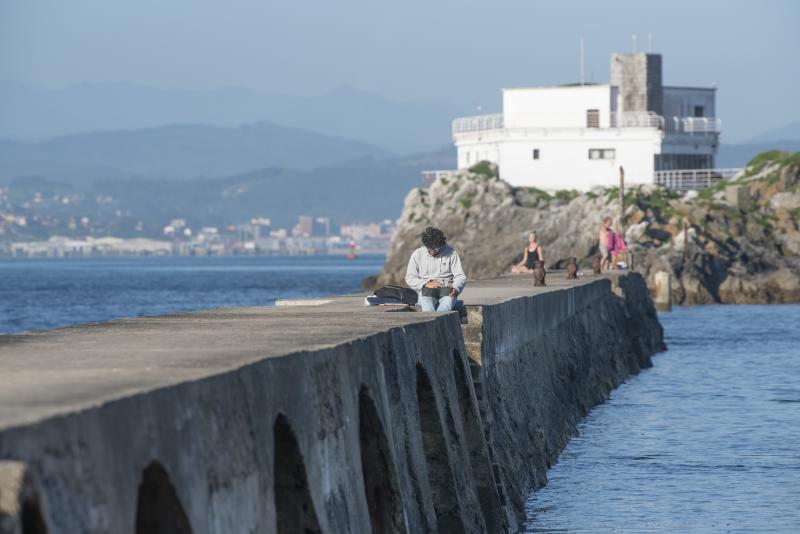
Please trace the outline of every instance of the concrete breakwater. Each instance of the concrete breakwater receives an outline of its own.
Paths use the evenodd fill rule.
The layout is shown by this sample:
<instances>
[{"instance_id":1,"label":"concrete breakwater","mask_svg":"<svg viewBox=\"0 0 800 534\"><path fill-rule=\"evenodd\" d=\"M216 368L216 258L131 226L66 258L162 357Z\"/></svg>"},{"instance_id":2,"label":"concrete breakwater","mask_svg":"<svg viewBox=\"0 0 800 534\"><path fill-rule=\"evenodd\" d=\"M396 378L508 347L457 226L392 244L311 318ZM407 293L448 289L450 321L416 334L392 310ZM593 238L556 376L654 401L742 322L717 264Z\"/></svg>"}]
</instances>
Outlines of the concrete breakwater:
<instances>
[{"instance_id":1,"label":"concrete breakwater","mask_svg":"<svg viewBox=\"0 0 800 534\"><path fill-rule=\"evenodd\" d=\"M320 306L232 309L123 321L0 338L0 533L156 533L313 532L335 533L392 532L490 533L514 531L522 517L524 495L546 481L546 472L585 413L629 375L650 364L650 355L663 348L661 329L642 277L632 274L566 281L551 275L548 288L533 288L528 278L506 277L472 283L463 296L469 306L466 325L457 316L394 312L361 306L361 297L338 297Z\"/></svg>"}]
</instances>

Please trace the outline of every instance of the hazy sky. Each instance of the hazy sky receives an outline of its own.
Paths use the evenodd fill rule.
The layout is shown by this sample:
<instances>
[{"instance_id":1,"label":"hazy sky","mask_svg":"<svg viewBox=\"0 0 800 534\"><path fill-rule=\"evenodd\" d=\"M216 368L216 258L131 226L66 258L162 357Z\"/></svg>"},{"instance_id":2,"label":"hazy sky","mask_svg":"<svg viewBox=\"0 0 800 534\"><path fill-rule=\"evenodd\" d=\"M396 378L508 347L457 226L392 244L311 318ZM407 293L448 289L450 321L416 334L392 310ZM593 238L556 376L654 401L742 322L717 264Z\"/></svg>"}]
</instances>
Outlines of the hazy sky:
<instances>
[{"instance_id":1,"label":"hazy sky","mask_svg":"<svg viewBox=\"0 0 800 534\"><path fill-rule=\"evenodd\" d=\"M654 52L663 53L665 83L672 85L718 85L718 114L723 120L724 141L735 142L800 119L800 1L671 0L666 2L630 1L419 1L341 0L335 1L211 0L0 0L0 77L57 88L82 82L121 81L176 88L211 88L234 85L298 95L315 95L346 83L396 99L432 99L498 110L500 87L561 83L578 80L579 36L586 37L586 76L605 83L609 75L609 53L632 50L631 35L638 34L639 51L646 49L648 33L652 34Z\"/></svg>"}]
</instances>

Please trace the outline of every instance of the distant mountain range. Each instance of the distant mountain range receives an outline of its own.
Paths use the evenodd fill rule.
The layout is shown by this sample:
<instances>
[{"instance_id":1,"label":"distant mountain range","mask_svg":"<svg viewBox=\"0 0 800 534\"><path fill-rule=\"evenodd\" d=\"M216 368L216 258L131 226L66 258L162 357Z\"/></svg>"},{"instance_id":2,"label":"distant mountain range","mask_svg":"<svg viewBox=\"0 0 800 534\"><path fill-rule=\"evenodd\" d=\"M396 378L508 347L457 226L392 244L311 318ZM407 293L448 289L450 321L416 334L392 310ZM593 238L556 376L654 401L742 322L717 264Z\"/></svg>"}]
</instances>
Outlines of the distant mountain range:
<instances>
[{"instance_id":1,"label":"distant mountain range","mask_svg":"<svg viewBox=\"0 0 800 534\"><path fill-rule=\"evenodd\" d=\"M63 136L41 142L0 141L0 182L24 176L35 176L76 185L86 185L96 181L138 178L149 180L185 180L202 177L211 178L245 174L257 169L276 168L297 171L336 167L349 162L351 170L367 163L370 172L377 172L377 162L399 157L376 146L357 141L261 122L234 127L224 127L199 124L180 124L136 130L103 131ZM739 144L720 144L716 167L741 167L754 156L768 150L800 151L800 140L777 140Z\"/></svg>"},{"instance_id":2,"label":"distant mountain range","mask_svg":"<svg viewBox=\"0 0 800 534\"><path fill-rule=\"evenodd\" d=\"M232 87L213 90L163 89L128 83L93 83L52 90L10 80L0 80L0 138L15 140L42 140L57 136L105 130L135 130L171 124L205 124L230 127L241 124L265 121L278 125L308 130L331 136L359 140L397 154L404 154L437 149L449 142L451 119L466 112L448 103L418 100L398 101L348 86L344 86L317 97L297 97L274 93L260 93L249 89Z\"/></svg>"},{"instance_id":3,"label":"distant mountain range","mask_svg":"<svg viewBox=\"0 0 800 534\"><path fill-rule=\"evenodd\" d=\"M330 217L336 222L373 221L396 218L401 211L404 199L409 190L420 185L420 171L432 168L452 168L455 164L455 154L451 149L438 152L410 157L377 160L368 158L333 166L322 167L309 171L268 168L219 179L196 179L185 182L149 181L138 180L99 182L92 187L93 193L117 197L128 210L146 217L152 215L147 211L156 209L162 214L215 224L246 221L255 216L267 216L278 226L291 227L297 220L297 216L304 213Z\"/></svg>"},{"instance_id":4,"label":"distant mountain range","mask_svg":"<svg viewBox=\"0 0 800 534\"><path fill-rule=\"evenodd\" d=\"M800 151L800 139L798 140L790 140L759 142L753 142L741 144L720 144L717 157L716 167L721 168L738 168L742 167L754 157L761 153L772 150L776 150L794 152Z\"/></svg>"},{"instance_id":5,"label":"distant mountain range","mask_svg":"<svg viewBox=\"0 0 800 534\"><path fill-rule=\"evenodd\" d=\"M41 142L0 141L0 179L29 175L76 184L87 184L96 180L121 179L136 177L150 179L187 179L201 177L216 177L242 173L263 167L278 167L302 170L334 165L361 158L387 158L392 155L377 147L364 143L261 122L232 128L194 124L171 125L147 129L97 132L59 137Z\"/></svg>"},{"instance_id":6,"label":"distant mountain range","mask_svg":"<svg viewBox=\"0 0 800 534\"><path fill-rule=\"evenodd\" d=\"M720 168L733 168L742 167L755 156L766 151L777 150L795 152L800 150L800 121L798 121L760 134L743 143L721 143L718 152L716 166Z\"/></svg>"},{"instance_id":7,"label":"distant mountain range","mask_svg":"<svg viewBox=\"0 0 800 534\"><path fill-rule=\"evenodd\" d=\"M67 205L58 203L49 209L51 215L64 219L70 216L113 219L115 213L123 212L127 221L144 221L145 235L158 236L164 224L174 218L186 218L193 225L218 225L245 222L256 216L268 216L276 226L291 227L301 213L330 217L337 223L374 221L397 217L401 210L406 192L420 185L420 171L432 168L452 168L455 164L455 152L451 148L436 152L412 156L379 159L368 157L341 164L322 167L307 171L275 168L266 168L223 178L199 178L183 180L162 180L135 178L97 181L72 185L34 177L12 179L6 182L10 197L20 203L38 193L48 198L54 195L78 195L83 199ZM132 224L128 229L120 228L115 232L123 238L141 234L131 233ZM96 203L97 197L105 200Z\"/></svg>"},{"instance_id":8,"label":"distant mountain range","mask_svg":"<svg viewBox=\"0 0 800 534\"><path fill-rule=\"evenodd\" d=\"M758 135L749 140L750 143L766 143L780 141L800 141L800 121L797 121L779 128L773 129Z\"/></svg>"}]
</instances>

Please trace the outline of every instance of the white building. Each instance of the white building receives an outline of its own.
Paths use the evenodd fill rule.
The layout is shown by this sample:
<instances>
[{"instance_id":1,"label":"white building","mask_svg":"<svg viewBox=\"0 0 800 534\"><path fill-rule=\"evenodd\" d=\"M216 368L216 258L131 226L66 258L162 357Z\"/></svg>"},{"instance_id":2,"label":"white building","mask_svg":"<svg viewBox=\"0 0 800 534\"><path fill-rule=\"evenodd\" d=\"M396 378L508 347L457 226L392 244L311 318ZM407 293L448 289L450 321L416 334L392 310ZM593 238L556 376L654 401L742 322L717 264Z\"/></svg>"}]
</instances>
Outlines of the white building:
<instances>
[{"instance_id":1,"label":"white building","mask_svg":"<svg viewBox=\"0 0 800 534\"><path fill-rule=\"evenodd\" d=\"M713 169L721 123L715 112L715 88L663 86L661 78L661 55L639 53L611 55L611 84L574 84L557 86L503 89L502 113L456 119L453 123L453 138L457 148L459 169L469 167L484 159L498 165L501 178L515 186L531 186L547 190L570 189L587 190L597 185L608 186L619 183L619 166L624 167L626 182L641 183L662 182L667 173L658 171Z\"/></svg>"}]
</instances>

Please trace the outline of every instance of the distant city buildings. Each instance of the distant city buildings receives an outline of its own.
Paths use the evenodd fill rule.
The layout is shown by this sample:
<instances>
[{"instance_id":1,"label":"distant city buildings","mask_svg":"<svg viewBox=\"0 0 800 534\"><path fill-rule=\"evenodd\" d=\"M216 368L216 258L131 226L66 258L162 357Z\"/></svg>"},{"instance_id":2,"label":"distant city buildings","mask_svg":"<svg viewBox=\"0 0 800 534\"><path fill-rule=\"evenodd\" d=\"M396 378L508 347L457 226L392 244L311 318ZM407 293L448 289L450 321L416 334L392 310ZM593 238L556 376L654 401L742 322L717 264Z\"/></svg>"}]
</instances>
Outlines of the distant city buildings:
<instances>
[{"instance_id":1,"label":"distant city buildings","mask_svg":"<svg viewBox=\"0 0 800 534\"><path fill-rule=\"evenodd\" d=\"M179 235L191 236L191 229L186 227L186 219L173 219L169 224L165 226L163 230L163 234L168 237L173 237Z\"/></svg>"},{"instance_id":2,"label":"distant city buildings","mask_svg":"<svg viewBox=\"0 0 800 534\"><path fill-rule=\"evenodd\" d=\"M298 222L292 230L292 235L296 237L324 237L333 235L331 222L328 217L314 217L307 215L302 215L298 218Z\"/></svg>"},{"instance_id":3,"label":"distant city buildings","mask_svg":"<svg viewBox=\"0 0 800 534\"><path fill-rule=\"evenodd\" d=\"M377 223L341 225L340 235L359 241L367 239L386 239L391 240L395 229L394 222L388 219Z\"/></svg>"},{"instance_id":4,"label":"distant city buildings","mask_svg":"<svg viewBox=\"0 0 800 534\"><path fill-rule=\"evenodd\" d=\"M292 235L297 236L303 236L308 237L312 235L313 227L313 220L311 216L305 215L301 215L298 220L298 222L295 226L292 231Z\"/></svg>"},{"instance_id":5,"label":"distant city buildings","mask_svg":"<svg viewBox=\"0 0 800 534\"><path fill-rule=\"evenodd\" d=\"M387 220L377 223L344 224L339 232L329 218L302 215L290 233L286 228L274 228L271 219L263 216L254 217L247 223L226 225L222 228L215 226L201 226L194 230L185 218L175 218L162 227L162 239L105 237L86 236L81 238L54 235L42 240L0 240L0 250L0 254L21 257L117 256L126 255L260 255L286 255L349 254L354 246L359 254L385 253L389 248L394 231L394 222ZM0 239L10 225L27 226L27 218L0 211ZM80 228L92 230L90 217L70 218L69 228L76 231Z\"/></svg>"},{"instance_id":6,"label":"distant city buildings","mask_svg":"<svg viewBox=\"0 0 800 534\"><path fill-rule=\"evenodd\" d=\"M168 255L173 252L171 243L163 241L142 238L126 239L111 237L76 239L67 238L62 236L54 236L45 241L5 243L5 251L0 247L0 251L13 256L34 257L102 256L107 255Z\"/></svg>"},{"instance_id":7,"label":"distant city buildings","mask_svg":"<svg viewBox=\"0 0 800 534\"><path fill-rule=\"evenodd\" d=\"M200 221L185 217L170 218L167 222L140 218L129 209L122 209L112 195L94 195L76 194L73 190L56 191L50 183L25 182L23 187L0 186L0 254L24 257L49 257L127 255L207 255L250 254L289 255L386 253L395 228L393 221L349 223L340 227L331 218L317 214L302 214L291 228L278 227L266 214L253 216L244 222Z\"/></svg>"}]
</instances>

